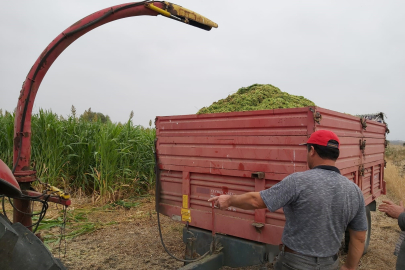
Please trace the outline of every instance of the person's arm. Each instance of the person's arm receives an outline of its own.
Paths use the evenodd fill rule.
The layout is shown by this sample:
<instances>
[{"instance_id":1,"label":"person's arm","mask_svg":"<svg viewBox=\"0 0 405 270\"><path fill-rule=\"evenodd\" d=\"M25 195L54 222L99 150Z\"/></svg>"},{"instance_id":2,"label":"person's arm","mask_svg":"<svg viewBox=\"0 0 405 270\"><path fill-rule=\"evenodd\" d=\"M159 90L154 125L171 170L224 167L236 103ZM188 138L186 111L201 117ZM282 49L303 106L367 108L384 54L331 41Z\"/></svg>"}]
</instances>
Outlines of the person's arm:
<instances>
[{"instance_id":1,"label":"person's arm","mask_svg":"<svg viewBox=\"0 0 405 270\"><path fill-rule=\"evenodd\" d=\"M259 192L249 192L244 194L238 195L222 195L214 197L209 199L210 202L215 201L215 206L223 210L224 210L231 206L242 209L247 210L268 208L268 210L273 212L287 204L292 202L296 197L296 188L295 181L293 175L289 175L281 181L270 188Z\"/></svg>"},{"instance_id":2,"label":"person's arm","mask_svg":"<svg viewBox=\"0 0 405 270\"><path fill-rule=\"evenodd\" d=\"M356 269L363 254L365 243L366 235L366 231L355 231L351 229L349 229L350 238L349 245L348 253L345 264L341 267L341 270L354 270Z\"/></svg>"},{"instance_id":3,"label":"person's arm","mask_svg":"<svg viewBox=\"0 0 405 270\"><path fill-rule=\"evenodd\" d=\"M402 200L399 204L400 205L397 205L391 201L387 200L383 200L383 204L381 204L378 208L381 212L385 212L389 217L396 219L398 219L401 213L402 213L405 211Z\"/></svg>"},{"instance_id":4,"label":"person's arm","mask_svg":"<svg viewBox=\"0 0 405 270\"><path fill-rule=\"evenodd\" d=\"M214 200L215 206L223 210L227 209L229 207L235 207L240 208L245 210L258 209L266 208L266 206L262 198L261 197L259 192L250 192L245 194L237 195L222 195L211 198L207 201L213 202Z\"/></svg>"},{"instance_id":5,"label":"person's arm","mask_svg":"<svg viewBox=\"0 0 405 270\"><path fill-rule=\"evenodd\" d=\"M348 254L346 260L344 264L341 268L341 270L353 270L357 269L360 260L363 254L365 246L366 234L368 229L368 225L366 213L366 208L364 198L362 192L358 186L356 185L358 203L358 209L356 214L353 218L348 224L347 229L349 232L350 238L348 250ZM355 196L352 201L355 202Z\"/></svg>"}]
</instances>

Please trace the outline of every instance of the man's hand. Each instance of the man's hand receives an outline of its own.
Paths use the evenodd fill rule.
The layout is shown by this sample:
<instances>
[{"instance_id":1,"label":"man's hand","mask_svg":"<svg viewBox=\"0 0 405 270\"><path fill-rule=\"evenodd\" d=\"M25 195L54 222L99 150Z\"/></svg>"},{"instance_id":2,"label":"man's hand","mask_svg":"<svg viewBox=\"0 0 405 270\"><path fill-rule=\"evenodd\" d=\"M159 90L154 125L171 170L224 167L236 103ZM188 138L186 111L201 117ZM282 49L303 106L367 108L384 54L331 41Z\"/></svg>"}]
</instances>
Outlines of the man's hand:
<instances>
[{"instance_id":1,"label":"man's hand","mask_svg":"<svg viewBox=\"0 0 405 270\"><path fill-rule=\"evenodd\" d=\"M394 204L392 201L387 200L383 200L383 204L381 204L378 208L381 212L385 212L389 217L396 219L398 219L399 215L403 212L405 211L402 200L399 205Z\"/></svg>"},{"instance_id":2,"label":"man's hand","mask_svg":"<svg viewBox=\"0 0 405 270\"><path fill-rule=\"evenodd\" d=\"M222 210L224 210L231 206L231 195L219 195L221 196L216 196L209 199L208 201L210 202L214 202L214 207L219 208Z\"/></svg>"}]
</instances>

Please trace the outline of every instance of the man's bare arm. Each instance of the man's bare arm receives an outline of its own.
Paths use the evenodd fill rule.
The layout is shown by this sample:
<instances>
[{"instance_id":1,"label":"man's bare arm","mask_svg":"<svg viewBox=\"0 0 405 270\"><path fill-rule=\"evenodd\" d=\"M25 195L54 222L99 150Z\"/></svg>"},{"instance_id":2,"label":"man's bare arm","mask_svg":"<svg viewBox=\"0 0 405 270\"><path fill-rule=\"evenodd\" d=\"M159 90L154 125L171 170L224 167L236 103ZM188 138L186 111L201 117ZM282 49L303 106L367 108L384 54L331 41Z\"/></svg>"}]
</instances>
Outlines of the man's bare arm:
<instances>
[{"instance_id":1,"label":"man's bare arm","mask_svg":"<svg viewBox=\"0 0 405 270\"><path fill-rule=\"evenodd\" d=\"M365 243L366 235L366 231L356 231L349 229L350 238L349 245L348 253L345 264L342 266L341 270L353 270L357 269L360 260L363 254Z\"/></svg>"},{"instance_id":2,"label":"man's bare arm","mask_svg":"<svg viewBox=\"0 0 405 270\"><path fill-rule=\"evenodd\" d=\"M248 210L255 209L259 209L266 208L266 206L264 202L261 197L259 192L250 192L245 194L237 195L222 195L211 198L208 201L212 202L213 201L215 202L215 206L223 210L228 208L229 207L234 207L243 209Z\"/></svg>"},{"instance_id":3,"label":"man's bare arm","mask_svg":"<svg viewBox=\"0 0 405 270\"><path fill-rule=\"evenodd\" d=\"M403 212L405 211L404 206L402 201L401 200L399 205L394 204L392 201L387 200L383 200L383 205L382 203L379 207L379 209L381 212L385 212L389 217L396 219L398 219L399 215Z\"/></svg>"}]
</instances>

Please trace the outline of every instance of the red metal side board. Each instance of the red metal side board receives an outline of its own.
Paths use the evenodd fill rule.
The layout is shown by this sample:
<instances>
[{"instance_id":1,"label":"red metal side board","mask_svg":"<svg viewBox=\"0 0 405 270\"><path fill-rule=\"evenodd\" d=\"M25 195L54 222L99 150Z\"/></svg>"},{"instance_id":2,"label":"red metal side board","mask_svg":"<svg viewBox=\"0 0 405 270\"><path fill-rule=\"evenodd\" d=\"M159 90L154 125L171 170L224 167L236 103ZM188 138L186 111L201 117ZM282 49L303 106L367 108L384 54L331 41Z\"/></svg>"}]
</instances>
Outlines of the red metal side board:
<instances>
[{"instance_id":1,"label":"red metal side board","mask_svg":"<svg viewBox=\"0 0 405 270\"><path fill-rule=\"evenodd\" d=\"M235 136L247 136L251 135L255 136L270 135L268 136L285 135L307 135L307 123L306 123L308 108L301 108L297 109L285 109L284 111L276 110L257 111L225 113L197 115L192 115L169 117L156 117L156 131L157 137L164 136L218 136L222 135Z\"/></svg>"},{"instance_id":2,"label":"red metal side board","mask_svg":"<svg viewBox=\"0 0 405 270\"><path fill-rule=\"evenodd\" d=\"M319 125L317 125L317 129L325 129L330 130L334 132L340 137L342 136L347 137L356 137L361 138L365 137L372 138L385 138L386 126L384 123L380 123L375 121L366 121L367 126L364 130L359 117L354 116L325 109L316 107L316 111L323 115Z\"/></svg>"},{"instance_id":3,"label":"red metal side board","mask_svg":"<svg viewBox=\"0 0 405 270\"><path fill-rule=\"evenodd\" d=\"M157 117L156 124L158 165L160 170L161 191L160 204L160 211L176 220L181 219L181 209L186 207L191 213L190 225L208 230L212 230L212 209L207 200L212 196L224 194L238 194L270 188L291 173L307 170L306 158L307 154L306 146L301 146L314 131L323 129L332 130L338 134L341 144L340 156L336 164L342 174L355 183L362 189L366 204L370 203L386 191L383 178L385 131L385 124L369 121L365 130L358 117L315 107L302 108L196 115ZM273 213L266 210L248 211L229 207L226 211L215 210L215 231L221 233L270 244L280 244L285 217L281 208ZM253 225L260 223L265 226L261 229L257 229Z\"/></svg>"}]
</instances>

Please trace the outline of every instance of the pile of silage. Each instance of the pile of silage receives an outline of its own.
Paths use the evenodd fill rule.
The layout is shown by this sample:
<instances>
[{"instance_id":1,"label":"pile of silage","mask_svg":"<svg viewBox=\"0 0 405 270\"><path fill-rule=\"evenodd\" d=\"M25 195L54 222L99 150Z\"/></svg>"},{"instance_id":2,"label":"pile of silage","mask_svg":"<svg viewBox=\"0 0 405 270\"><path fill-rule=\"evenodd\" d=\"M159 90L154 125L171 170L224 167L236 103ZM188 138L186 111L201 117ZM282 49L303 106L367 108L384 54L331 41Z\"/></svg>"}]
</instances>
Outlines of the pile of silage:
<instances>
[{"instance_id":1,"label":"pile of silage","mask_svg":"<svg viewBox=\"0 0 405 270\"><path fill-rule=\"evenodd\" d=\"M255 84L250 86L241 88L235 93L214 103L208 107L204 107L197 112L197 114L201 114L225 112L248 111L285 108L295 108L311 106L316 106L313 102L301 96L290 95L290 94L281 91L280 89L269 84Z\"/></svg>"}]
</instances>

